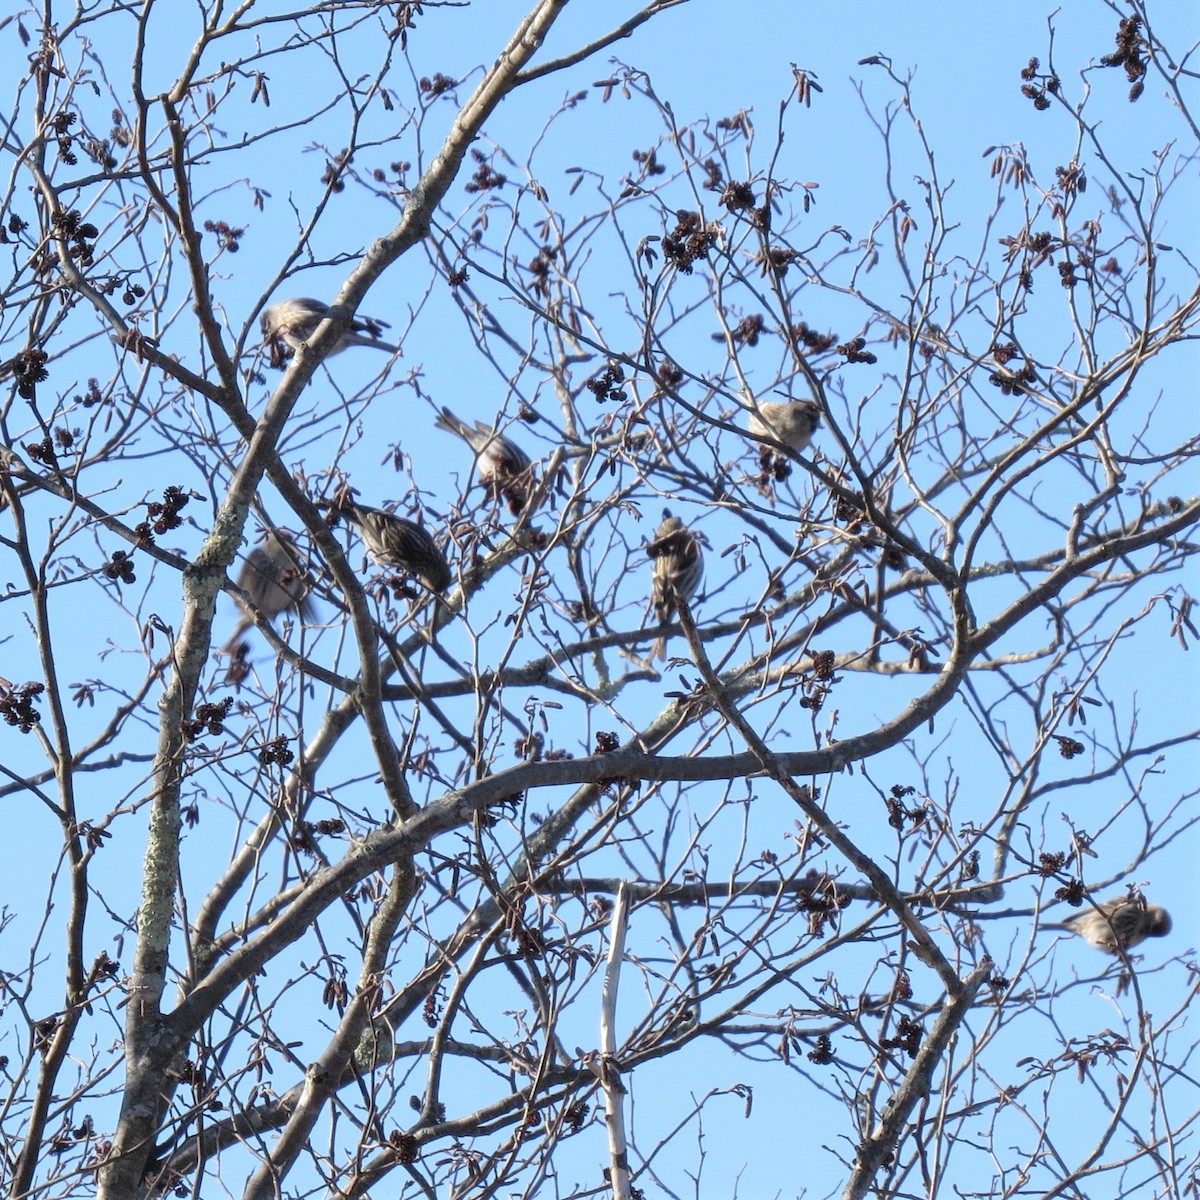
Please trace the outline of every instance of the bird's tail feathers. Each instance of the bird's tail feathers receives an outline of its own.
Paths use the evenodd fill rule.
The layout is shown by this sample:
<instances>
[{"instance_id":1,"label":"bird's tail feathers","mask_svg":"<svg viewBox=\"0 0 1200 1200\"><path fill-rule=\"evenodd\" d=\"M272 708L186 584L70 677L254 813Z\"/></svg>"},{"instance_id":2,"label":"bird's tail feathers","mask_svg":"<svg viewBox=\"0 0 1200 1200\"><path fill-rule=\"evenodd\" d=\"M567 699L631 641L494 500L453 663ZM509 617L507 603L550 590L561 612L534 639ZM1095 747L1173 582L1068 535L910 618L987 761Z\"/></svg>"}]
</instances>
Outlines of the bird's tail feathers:
<instances>
[{"instance_id":1,"label":"bird's tail feathers","mask_svg":"<svg viewBox=\"0 0 1200 1200\"><path fill-rule=\"evenodd\" d=\"M472 431L468 425L447 407L443 406L440 412L435 419L435 427L455 434L460 437L469 441Z\"/></svg>"}]
</instances>

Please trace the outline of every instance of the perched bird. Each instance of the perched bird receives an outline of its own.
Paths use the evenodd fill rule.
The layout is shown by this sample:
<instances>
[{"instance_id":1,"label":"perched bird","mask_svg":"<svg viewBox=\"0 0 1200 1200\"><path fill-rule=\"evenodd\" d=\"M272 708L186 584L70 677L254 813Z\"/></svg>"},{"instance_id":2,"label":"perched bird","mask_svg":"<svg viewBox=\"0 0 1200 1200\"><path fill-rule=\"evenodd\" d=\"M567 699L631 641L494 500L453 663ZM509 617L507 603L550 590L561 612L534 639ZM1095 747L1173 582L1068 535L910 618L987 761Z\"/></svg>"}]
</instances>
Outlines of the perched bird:
<instances>
[{"instance_id":1,"label":"perched bird","mask_svg":"<svg viewBox=\"0 0 1200 1200\"><path fill-rule=\"evenodd\" d=\"M765 400L750 411L747 427L749 432L757 437L770 439L797 453L806 449L820 423L821 411L816 402L811 400L790 400L781 402ZM763 454L769 453L768 447L762 446Z\"/></svg>"},{"instance_id":2,"label":"perched bird","mask_svg":"<svg viewBox=\"0 0 1200 1200\"><path fill-rule=\"evenodd\" d=\"M660 624L667 623L682 603L689 602L702 582L704 571L703 555L699 538L665 508L664 518L647 548L647 553L654 561L651 589L651 601L654 612ZM666 637L662 637L651 647L650 662L666 656Z\"/></svg>"},{"instance_id":3,"label":"perched bird","mask_svg":"<svg viewBox=\"0 0 1200 1200\"><path fill-rule=\"evenodd\" d=\"M334 505L334 510L344 516L356 526L371 557L381 565L394 567L418 577L435 593L445 593L453 578L447 560L430 535L421 525L407 518L346 499Z\"/></svg>"},{"instance_id":4,"label":"perched bird","mask_svg":"<svg viewBox=\"0 0 1200 1200\"><path fill-rule=\"evenodd\" d=\"M498 432L484 422L478 421L472 426L458 417L447 407L443 407L435 422L436 427L456 434L472 448L477 457L477 468L480 481L496 496L502 496L507 502L512 513L517 516L528 504L532 473L531 460L525 452L505 435Z\"/></svg>"},{"instance_id":5,"label":"perched bird","mask_svg":"<svg viewBox=\"0 0 1200 1200\"><path fill-rule=\"evenodd\" d=\"M277 303L264 310L260 319L260 327L265 338L278 350L281 341L294 349L307 342L328 313L329 306L315 298L299 297ZM382 330L388 327L385 321L357 315L329 352L328 358L350 347L360 345L378 348L391 353L397 353L397 347L380 340Z\"/></svg>"},{"instance_id":6,"label":"perched bird","mask_svg":"<svg viewBox=\"0 0 1200 1200\"><path fill-rule=\"evenodd\" d=\"M620 1071L612 1054L604 1054L598 1050L586 1051L576 1046L576 1055L581 1061L582 1065L600 1081L606 1090L616 1094L627 1094L627 1089L620 1080Z\"/></svg>"},{"instance_id":7,"label":"perched bird","mask_svg":"<svg viewBox=\"0 0 1200 1200\"><path fill-rule=\"evenodd\" d=\"M310 620L314 612L310 595L312 585L303 568L303 561L291 536L286 531L269 531L264 541L249 553L243 562L236 584L244 592L261 615L270 621L289 609L295 610L302 620ZM254 623L254 618L247 612L243 612L225 649L230 655L234 652L242 636Z\"/></svg>"},{"instance_id":8,"label":"perched bird","mask_svg":"<svg viewBox=\"0 0 1200 1200\"><path fill-rule=\"evenodd\" d=\"M1082 937L1096 948L1115 955L1128 950L1144 941L1148 937L1161 937L1171 933L1172 921L1166 910L1161 905L1147 904L1142 897L1121 896L1087 909L1063 922L1061 927Z\"/></svg>"}]
</instances>

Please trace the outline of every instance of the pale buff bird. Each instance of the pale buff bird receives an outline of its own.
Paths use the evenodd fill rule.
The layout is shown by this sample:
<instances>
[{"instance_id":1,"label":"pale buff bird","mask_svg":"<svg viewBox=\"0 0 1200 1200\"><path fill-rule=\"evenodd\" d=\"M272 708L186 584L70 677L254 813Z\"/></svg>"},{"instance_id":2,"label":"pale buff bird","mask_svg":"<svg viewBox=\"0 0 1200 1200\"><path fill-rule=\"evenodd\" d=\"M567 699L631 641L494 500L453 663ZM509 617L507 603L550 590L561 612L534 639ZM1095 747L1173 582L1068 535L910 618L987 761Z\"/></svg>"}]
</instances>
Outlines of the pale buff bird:
<instances>
[{"instance_id":1,"label":"pale buff bird","mask_svg":"<svg viewBox=\"0 0 1200 1200\"><path fill-rule=\"evenodd\" d=\"M359 504L349 499L344 499L334 506L334 511L346 517L357 529L371 557L379 564L394 567L420 578L431 591L441 595L450 587L452 576L448 562L430 534L417 522L372 506Z\"/></svg>"},{"instance_id":2,"label":"pale buff bird","mask_svg":"<svg viewBox=\"0 0 1200 1200\"><path fill-rule=\"evenodd\" d=\"M810 444L812 436L820 424L821 410L814 400L768 401L759 402L749 413L747 424L748 431L757 437L769 439L782 445L795 453L803 452ZM762 450L766 453L767 447L762 445Z\"/></svg>"},{"instance_id":3,"label":"pale buff bird","mask_svg":"<svg viewBox=\"0 0 1200 1200\"><path fill-rule=\"evenodd\" d=\"M530 458L515 442L483 421L476 421L473 426L462 420L447 407L443 407L435 422L436 427L454 433L468 444L477 455L477 470L480 481L496 496L502 496L507 502L512 513L517 516L527 505L532 481L532 466Z\"/></svg>"},{"instance_id":4,"label":"pale buff bird","mask_svg":"<svg viewBox=\"0 0 1200 1200\"><path fill-rule=\"evenodd\" d=\"M237 579L237 585L247 596L262 617L272 620L289 609L294 611L305 621L312 619L311 582L304 569L304 562L290 533L282 530L268 532L267 537L246 556ZM241 616L225 648L226 653L233 654L243 634L254 624L254 617L245 611Z\"/></svg>"},{"instance_id":5,"label":"pale buff bird","mask_svg":"<svg viewBox=\"0 0 1200 1200\"><path fill-rule=\"evenodd\" d=\"M1147 904L1142 897L1120 896L1088 908L1063 922L1061 927L1082 937L1095 947L1112 955L1131 949L1150 937L1161 937L1171 933L1172 921L1166 910L1161 905Z\"/></svg>"},{"instance_id":6,"label":"pale buff bird","mask_svg":"<svg viewBox=\"0 0 1200 1200\"><path fill-rule=\"evenodd\" d=\"M678 610L680 604L691 600L703 580L704 562L700 539L668 510L664 510L664 518L647 548L647 554L654 562L651 587L651 604L659 624L666 624ZM667 637L662 637L655 642L650 653L650 662L666 656Z\"/></svg>"},{"instance_id":7,"label":"pale buff bird","mask_svg":"<svg viewBox=\"0 0 1200 1200\"><path fill-rule=\"evenodd\" d=\"M271 343L284 342L294 350L309 340L328 313L329 307L319 300L307 297L299 297L280 302L265 309L260 318L260 327L265 339ZM343 332L326 357L331 357L352 346L369 346L396 354L398 348L381 340L381 331L388 327L386 322L370 317L354 316L349 329Z\"/></svg>"}]
</instances>

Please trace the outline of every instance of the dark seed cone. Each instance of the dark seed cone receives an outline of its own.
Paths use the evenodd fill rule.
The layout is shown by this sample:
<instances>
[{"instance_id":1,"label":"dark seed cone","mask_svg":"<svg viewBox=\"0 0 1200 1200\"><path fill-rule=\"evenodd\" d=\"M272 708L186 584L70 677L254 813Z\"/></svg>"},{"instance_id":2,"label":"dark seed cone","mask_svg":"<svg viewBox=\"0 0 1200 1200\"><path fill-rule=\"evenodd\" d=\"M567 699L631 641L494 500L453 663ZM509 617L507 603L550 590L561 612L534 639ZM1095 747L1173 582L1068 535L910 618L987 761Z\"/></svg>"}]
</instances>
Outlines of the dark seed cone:
<instances>
[{"instance_id":1,"label":"dark seed cone","mask_svg":"<svg viewBox=\"0 0 1200 1200\"><path fill-rule=\"evenodd\" d=\"M1114 955L1138 945L1149 937L1161 937L1171 933L1172 921L1165 908L1159 905L1148 904L1140 897L1123 896L1109 900L1076 915L1063 922L1061 927L1082 937L1096 948Z\"/></svg>"},{"instance_id":2,"label":"dark seed cone","mask_svg":"<svg viewBox=\"0 0 1200 1200\"><path fill-rule=\"evenodd\" d=\"M440 595L445 593L452 581L451 571L446 559L428 532L418 523L401 516L370 506L345 501L336 508L356 526L371 557L380 565L391 566L420 578L430 590Z\"/></svg>"},{"instance_id":3,"label":"dark seed cone","mask_svg":"<svg viewBox=\"0 0 1200 1200\"><path fill-rule=\"evenodd\" d=\"M678 610L680 603L689 602L701 584L704 573L703 554L699 539L676 517L664 509L664 518L646 552L654 561L651 589L651 604L659 624L666 624ZM649 659L665 658L667 638L663 637L654 643Z\"/></svg>"},{"instance_id":4,"label":"dark seed cone","mask_svg":"<svg viewBox=\"0 0 1200 1200\"><path fill-rule=\"evenodd\" d=\"M265 309L260 318L260 327L265 339L277 347L281 341L294 350L309 340L328 313L328 306L319 300L307 297L299 297L280 302ZM381 333L388 323L373 318L357 316L351 320L350 329L344 332L326 357L331 357L353 346L368 346L394 353L398 353L398 348L381 340Z\"/></svg>"},{"instance_id":5,"label":"dark seed cone","mask_svg":"<svg viewBox=\"0 0 1200 1200\"><path fill-rule=\"evenodd\" d=\"M302 559L293 540L287 533L271 531L260 545L256 546L244 560L236 583L248 596L259 613L269 621L290 609L296 611L302 621L312 618L311 581L304 572ZM254 624L254 618L244 612L225 648L226 653L233 654L243 634Z\"/></svg>"},{"instance_id":6,"label":"dark seed cone","mask_svg":"<svg viewBox=\"0 0 1200 1200\"><path fill-rule=\"evenodd\" d=\"M477 420L473 426L462 420L447 407L443 407L435 422L437 427L455 434L467 443L477 455L477 468L479 479L494 496L503 496L515 516L527 506L532 480L532 464L527 454L508 437L496 431L484 422Z\"/></svg>"}]
</instances>

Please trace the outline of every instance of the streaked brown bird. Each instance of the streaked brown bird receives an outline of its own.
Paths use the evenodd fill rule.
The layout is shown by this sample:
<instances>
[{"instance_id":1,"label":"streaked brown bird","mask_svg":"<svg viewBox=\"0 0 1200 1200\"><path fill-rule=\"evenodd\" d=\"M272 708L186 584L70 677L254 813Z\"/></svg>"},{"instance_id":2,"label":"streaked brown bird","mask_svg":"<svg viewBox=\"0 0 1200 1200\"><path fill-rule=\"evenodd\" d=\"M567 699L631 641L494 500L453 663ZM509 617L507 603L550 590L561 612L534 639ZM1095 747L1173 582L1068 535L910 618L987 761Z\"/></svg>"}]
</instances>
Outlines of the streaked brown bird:
<instances>
[{"instance_id":1,"label":"streaked brown bird","mask_svg":"<svg viewBox=\"0 0 1200 1200\"><path fill-rule=\"evenodd\" d=\"M407 518L367 505L359 504L349 499L344 499L334 506L334 511L344 516L355 525L371 557L380 565L394 567L420 578L431 591L441 595L450 587L452 576L448 562L430 534L420 524Z\"/></svg>"},{"instance_id":2,"label":"streaked brown bird","mask_svg":"<svg viewBox=\"0 0 1200 1200\"><path fill-rule=\"evenodd\" d=\"M1171 933L1172 921L1164 907L1146 903L1143 897L1121 896L1087 909L1063 922L1061 927L1082 937L1095 947L1110 954L1117 955L1123 950L1127 951L1150 937L1161 937Z\"/></svg>"},{"instance_id":3,"label":"streaked brown bird","mask_svg":"<svg viewBox=\"0 0 1200 1200\"><path fill-rule=\"evenodd\" d=\"M260 327L265 339L277 347L283 341L294 350L308 341L329 312L329 306L315 298L299 297L280 302L265 309L260 318ZM398 352L396 347L381 340L382 330L388 327L386 322L371 317L355 316L348 330L343 332L326 357L330 357L354 346L368 346L394 353Z\"/></svg>"},{"instance_id":4,"label":"streaked brown bird","mask_svg":"<svg viewBox=\"0 0 1200 1200\"><path fill-rule=\"evenodd\" d=\"M651 588L651 605L660 624L666 624L677 611L681 603L689 602L701 584L704 573L703 554L699 537L668 510L664 509L664 518L647 548L647 554L654 561ZM650 661L666 657L667 637L660 637L650 651Z\"/></svg>"},{"instance_id":5,"label":"streaked brown bird","mask_svg":"<svg viewBox=\"0 0 1200 1200\"><path fill-rule=\"evenodd\" d=\"M797 453L804 451L810 444L812 436L820 424L821 408L812 400L767 401L760 402L750 411L747 426L749 432L755 436L772 440ZM761 446L764 453L769 449L765 446Z\"/></svg>"},{"instance_id":6,"label":"streaked brown bird","mask_svg":"<svg viewBox=\"0 0 1200 1200\"><path fill-rule=\"evenodd\" d=\"M237 586L244 592L261 615L270 621L291 608L304 622L313 617L313 607L310 595L312 584L304 569L304 562L291 535L285 531L269 531L265 539L246 556L237 579ZM233 654L243 635L254 623L254 617L247 612L243 612L225 648L226 653Z\"/></svg>"},{"instance_id":7,"label":"streaked brown bird","mask_svg":"<svg viewBox=\"0 0 1200 1200\"><path fill-rule=\"evenodd\" d=\"M519 515L528 504L532 479L532 465L529 456L509 438L482 421L476 421L473 426L462 420L447 407L443 407L435 420L436 427L455 434L466 442L476 454L479 479L493 495L503 497L514 515Z\"/></svg>"}]
</instances>

